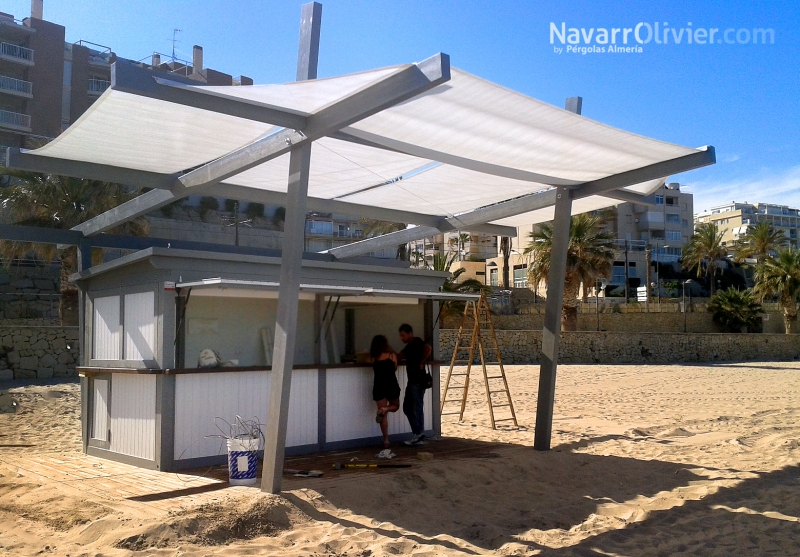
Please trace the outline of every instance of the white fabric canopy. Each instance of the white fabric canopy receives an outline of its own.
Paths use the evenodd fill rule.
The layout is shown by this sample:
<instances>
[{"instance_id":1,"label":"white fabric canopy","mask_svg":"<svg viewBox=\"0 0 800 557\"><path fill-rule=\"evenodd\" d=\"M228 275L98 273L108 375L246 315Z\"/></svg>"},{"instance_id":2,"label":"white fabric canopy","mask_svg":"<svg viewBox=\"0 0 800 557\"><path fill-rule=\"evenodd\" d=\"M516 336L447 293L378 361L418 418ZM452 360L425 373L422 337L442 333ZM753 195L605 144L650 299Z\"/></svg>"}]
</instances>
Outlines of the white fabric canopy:
<instances>
[{"instance_id":1,"label":"white fabric canopy","mask_svg":"<svg viewBox=\"0 0 800 557\"><path fill-rule=\"evenodd\" d=\"M363 206L399 209L429 215L451 216L562 184L578 184L692 154L696 150L647 138L604 125L486 81L453 68L450 81L412 99L364 119L344 130L347 134L414 154L407 154L331 138L318 139L313 145L308 195L318 198L336 199ZM79 120L54 141L34 152L39 155L167 174L179 173L220 157L279 129L272 125L110 89L107 90ZM176 86L278 108L307 116L408 66L399 66L333 78L274 85L218 87L183 85ZM226 183L283 193L287 190L288 154L227 179ZM495 223L520 226L552 219L553 207L501 220ZM604 197L593 196L575 201L572 212L588 211L620 203ZM627 188L646 195L659 187L659 179Z\"/></svg>"}]
</instances>

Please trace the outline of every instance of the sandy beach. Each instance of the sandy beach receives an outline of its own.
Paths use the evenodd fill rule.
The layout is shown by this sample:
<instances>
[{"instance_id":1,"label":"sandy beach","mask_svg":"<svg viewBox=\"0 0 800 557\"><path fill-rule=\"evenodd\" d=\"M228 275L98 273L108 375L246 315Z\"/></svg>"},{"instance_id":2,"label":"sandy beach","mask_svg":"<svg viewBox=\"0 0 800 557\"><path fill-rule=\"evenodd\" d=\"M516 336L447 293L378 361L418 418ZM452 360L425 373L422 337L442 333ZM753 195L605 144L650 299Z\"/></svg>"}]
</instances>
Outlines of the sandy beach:
<instances>
[{"instance_id":1,"label":"sandy beach","mask_svg":"<svg viewBox=\"0 0 800 557\"><path fill-rule=\"evenodd\" d=\"M490 429L480 381L475 380L463 424L445 420L443 440L431 440L426 447L435 457L389 473L360 472L286 481L284 497L264 495L252 488L237 488L183 475L146 471L80 454L79 387L74 383L11 389L16 410L0 414L0 554L92 556L153 555L163 556L250 555L320 556L445 555L665 555L800 555L800 363L754 363L666 366L561 366L557 385L553 451L537 452L532 449L538 375L537 366L508 366L507 372L521 428ZM140 494L181 488L183 496L172 499L125 496L124 485ZM467 449L438 458L437 447L455 446L456 438Z\"/></svg>"}]
</instances>

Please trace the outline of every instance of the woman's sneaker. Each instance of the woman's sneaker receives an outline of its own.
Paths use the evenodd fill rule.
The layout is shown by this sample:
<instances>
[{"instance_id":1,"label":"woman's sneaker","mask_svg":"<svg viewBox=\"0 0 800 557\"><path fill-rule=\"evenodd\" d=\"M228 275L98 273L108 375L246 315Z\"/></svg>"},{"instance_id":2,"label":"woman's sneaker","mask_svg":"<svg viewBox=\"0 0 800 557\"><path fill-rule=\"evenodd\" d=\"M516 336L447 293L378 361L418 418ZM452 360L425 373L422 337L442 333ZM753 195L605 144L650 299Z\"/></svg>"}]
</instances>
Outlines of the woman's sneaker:
<instances>
[{"instance_id":1,"label":"woman's sneaker","mask_svg":"<svg viewBox=\"0 0 800 557\"><path fill-rule=\"evenodd\" d=\"M403 444L407 446L419 446L424 444L425 435L423 434L418 435L414 434L411 439L404 441Z\"/></svg>"}]
</instances>

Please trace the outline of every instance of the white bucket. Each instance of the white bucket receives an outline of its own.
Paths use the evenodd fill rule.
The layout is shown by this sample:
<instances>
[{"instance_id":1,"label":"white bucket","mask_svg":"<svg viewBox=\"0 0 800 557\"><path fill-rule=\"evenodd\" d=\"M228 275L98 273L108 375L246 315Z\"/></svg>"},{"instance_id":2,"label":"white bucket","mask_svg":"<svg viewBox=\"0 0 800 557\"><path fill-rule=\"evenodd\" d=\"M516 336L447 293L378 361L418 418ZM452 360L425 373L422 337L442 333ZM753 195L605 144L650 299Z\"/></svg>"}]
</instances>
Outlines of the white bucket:
<instances>
[{"instance_id":1,"label":"white bucket","mask_svg":"<svg viewBox=\"0 0 800 557\"><path fill-rule=\"evenodd\" d=\"M258 459L257 452L259 448L259 438L241 437L239 438L232 438L227 440L228 450L229 480L230 485L253 485L257 482L256 474Z\"/></svg>"}]
</instances>

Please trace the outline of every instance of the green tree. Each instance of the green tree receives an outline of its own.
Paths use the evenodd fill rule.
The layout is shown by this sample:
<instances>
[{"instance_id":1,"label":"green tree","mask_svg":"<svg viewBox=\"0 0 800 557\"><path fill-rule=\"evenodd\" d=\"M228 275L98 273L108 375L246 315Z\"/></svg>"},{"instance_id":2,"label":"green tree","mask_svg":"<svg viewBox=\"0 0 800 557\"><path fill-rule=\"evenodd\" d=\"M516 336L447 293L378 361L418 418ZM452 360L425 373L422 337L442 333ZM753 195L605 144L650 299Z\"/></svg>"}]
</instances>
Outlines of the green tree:
<instances>
[{"instance_id":1,"label":"green tree","mask_svg":"<svg viewBox=\"0 0 800 557\"><path fill-rule=\"evenodd\" d=\"M782 309L786 334L792 334L798 313L798 300L800 296L800 252L791 247L779 251L776 257L767 257L756 266L754 278L755 278L754 293L762 298L776 296Z\"/></svg>"},{"instance_id":2,"label":"green tree","mask_svg":"<svg viewBox=\"0 0 800 557\"><path fill-rule=\"evenodd\" d=\"M461 267L452 272L450 270L453 264L457 261L458 255L452 252L445 254L434 254L432 265L432 270L450 273L442 285L442 292L453 293L465 293L478 294L482 292L490 293L492 289L478 280L471 278L460 280L461 275L466 272L465 268ZM442 303L442 314L452 316L463 313L465 305L463 301L448 300Z\"/></svg>"},{"instance_id":3,"label":"green tree","mask_svg":"<svg viewBox=\"0 0 800 557\"><path fill-rule=\"evenodd\" d=\"M141 192L122 185L99 181L79 179L49 174L43 174L2 169L0 175L8 177L10 185L0 190L0 204L3 208L5 220L8 224L63 229L70 229L135 197ZM71 247L59 250L56 245L9 241L0 241L0 253L6 265L10 265L14 259L34 255L48 262L58 258L61 266L61 293L59 309L62 323L66 325L77 325L78 305L78 289L68 281L69 276L77 271L77 248ZM114 228L111 232L132 235L147 235L149 222L143 216ZM102 249L94 249L91 255L94 263L102 262Z\"/></svg>"},{"instance_id":4,"label":"green tree","mask_svg":"<svg viewBox=\"0 0 800 557\"><path fill-rule=\"evenodd\" d=\"M581 284L586 288L601 277L606 277L610 274L615 255L612 244L613 234L605 230L606 218L604 213L591 214L585 213L571 217L562 314L562 331L577 331L577 314L578 296ZM536 290L540 283L547 281L550 270L553 234L552 223L541 224L538 230L529 234L529 243L522 254L532 256L532 262L528 270L528 282L531 289Z\"/></svg>"},{"instance_id":5,"label":"green tree","mask_svg":"<svg viewBox=\"0 0 800 557\"><path fill-rule=\"evenodd\" d=\"M406 229L408 224L371 219L361 219L361 222L364 227L363 233L366 238L379 236ZM408 260L408 244L404 243L397 246L396 258L403 261Z\"/></svg>"},{"instance_id":6,"label":"green tree","mask_svg":"<svg viewBox=\"0 0 800 557\"><path fill-rule=\"evenodd\" d=\"M722 240L724 233L718 230L715 224L710 222L701 224L696 227L695 232L688 243L682 249L682 265L686 270L696 269L697 277L705 277L709 284L712 297L715 290L714 278L719 270L718 262L724 259L728 252Z\"/></svg>"},{"instance_id":7,"label":"green tree","mask_svg":"<svg viewBox=\"0 0 800 557\"><path fill-rule=\"evenodd\" d=\"M754 329L758 324L764 311L760 303L750 289L739 291L732 287L725 290L720 290L711 298L707 309L713 316L713 320L721 325L727 332L738 333Z\"/></svg>"},{"instance_id":8,"label":"green tree","mask_svg":"<svg viewBox=\"0 0 800 557\"><path fill-rule=\"evenodd\" d=\"M761 261L772 253L776 253L782 248L786 247L788 243L788 239L784 233L779 230L772 227L768 221L762 221L754 225L749 225L747 231L737 242L735 248L735 255L737 262L747 258L754 257Z\"/></svg>"}]
</instances>

